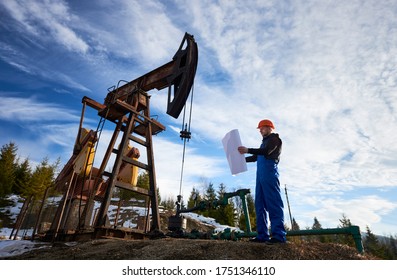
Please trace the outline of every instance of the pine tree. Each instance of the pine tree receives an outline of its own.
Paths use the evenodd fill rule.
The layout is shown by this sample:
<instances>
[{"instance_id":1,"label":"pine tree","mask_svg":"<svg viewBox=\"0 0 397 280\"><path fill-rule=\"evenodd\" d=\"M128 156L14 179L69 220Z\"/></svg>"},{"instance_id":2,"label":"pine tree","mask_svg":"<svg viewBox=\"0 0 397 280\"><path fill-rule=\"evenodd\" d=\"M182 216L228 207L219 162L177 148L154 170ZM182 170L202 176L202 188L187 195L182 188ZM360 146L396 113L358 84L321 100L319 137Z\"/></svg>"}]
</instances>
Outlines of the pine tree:
<instances>
[{"instance_id":1,"label":"pine tree","mask_svg":"<svg viewBox=\"0 0 397 280\"><path fill-rule=\"evenodd\" d=\"M388 248L387 253L387 259L391 259L396 260L397 258L397 243L395 238L391 235L389 237L389 243L387 247Z\"/></svg>"},{"instance_id":2,"label":"pine tree","mask_svg":"<svg viewBox=\"0 0 397 280\"><path fill-rule=\"evenodd\" d=\"M312 229L315 230L322 229L322 226L316 217L314 217L314 222L312 226Z\"/></svg>"},{"instance_id":3,"label":"pine tree","mask_svg":"<svg viewBox=\"0 0 397 280\"><path fill-rule=\"evenodd\" d=\"M208 201L210 204L214 201L216 200L216 192L214 188L213 183L210 182L206 188L205 191L204 196L204 200ZM214 217L215 208L211 207L206 209L198 212L201 214L207 217Z\"/></svg>"},{"instance_id":4,"label":"pine tree","mask_svg":"<svg viewBox=\"0 0 397 280\"><path fill-rule=\"evenodd\" d=\"M380 243L378 239L374 233L372 232L368 226L366 226L366 236L363 243L365 251L369 253L382 259L386 258L385 257L385 251L383 247Z\"/></svg>"},{"instance_id":5,"label":"pine tree","mask_svg":"<svg viewBox=\"0 0 397 280\"><path fill-rule=\"evenodd\" d=\"M346 244L353 247L355 246L355 242L352 235L350 234L339 235L341 234L334 236L335 242L343 244ZM351 220L347 218L345 214L342 214L342 218L340 220L339 218L340 224L339 223L338 228L347 228L351 226L352 226Z\"/></svg>"},{"instance_id":6,"label":"pine tree","mask_svg":"<svg viewBox=\"0 0 397 280\"><path fill-rule=\"evenodd\" d=\"M49 165L48 158L44 158L40 164L36 167L31 177L29 186L24 187L21 192L22 196L26 198L32 196L33 196L34 200L41 199L46 189L52 187L54 183L54 178L55 172L60 163L59 158L53 165Z\"/></svg>"},{"instance_id":7,"label":"pine tree","mask_svg":"<svg viewBox=\"0 0 397 280\"><path fill-rule=\"evenodd\" d=\"M17 146L13 142L9 142L11 143L5 145L1 148L0 155L0 197L3 197L12 193L12 189L14 185L15 181L15 174L17 165L16 158Z\"/></svg>"},{"instance_id":8,"label":"pine tree","mask_svg":"<svg viewBox=\"0 0 397 280\"><path fill-rule=\"evenodd\" d=\"M216 198L216 193L215 189L213 185L214 184L210 182L208 185L208 186L205 191L205 195L204 196L206 200L211 201L215 200Z\"/></svg>"},{"instance_id":9,"label":"pine tree","mask_svg":"<svg viewBox=\"0 0 397 280\"><path fill-rule=\"evenodd\" d=\"M175 208L176 202L174 198L170 197L168 197L165 201L161 201L161 206L163 206L165 210L174 210Z\"/></svg>"},{"instance_id":10,"label":"pine tree","mask_svg":"<svg viewBox=\"0 0 397 280\"><path fill-rule=\"evenodd\" d=\"M235 226L235 222L234 205L231 198L230 198L227 203L228 204L219 206L214 212L214 216L211 216L219 223L224 225ZM226 192L226 187L222 182L219 187L218 194L218 199L219 201L223 201L224 196Z\"/></svg>"},{"instance_id":11,"label":"pine tree","mask_svg":"<svg viewBox=\"0 0 397 280\"><path fill-rule=\"evenodd\" d=\"M123 189L119 189L118 195L121 200L128 201L134 198L138 200L146 200L147 196L133 192L129 190ZM137 182L137 187L148 190L150 188L149 181L149 176L148 172L145 171L138 175ZM161 200L159 196L159 191L158 193L158 199L159 203Z\"/></svg>"},{"instance_id":12,"label":"pine tree","mask_svg":"<svg viewBox=\"0 0 397 280\"><path fill-rule=\"evenodd\" d=\"M352 224L350 220L350 219L347 218L345 214L342 214L342 219L339 219L340 223L341 224L337 227L342 228L347 228L351 226L352 226Z\"/></svg>"},{"instance_id":13,"label":"pine tree","mask_svg":"<svg viewBox=\"0 0 397 280\"><path fill-rule=\"evenodd\" d=\"M13 187L13 193L16 194L21 195L24 189L28 189L32 178L32 172L30 166L29 160L25 159L22 163L17 166L15 173L15 179Z\"/></svg>"},{"instance_id":14,"label":"pine tree","mask_svg":"<svg viewBox=\"0 0 397 280\"><path fill-rule=\"evenodd\" d=\"M202 199L200 194L198 190L194 187L193 188L188 199L187 206L188 209L195 207Z\"/></svg>"},{"instance_id":15,"label":"pine tree","mask_svg":"<svg viewBox=\"0 0 397 280\"><path fill-rule=\"evenodd\" d=\"M25 221L25 217L28 223L33 221L28 217L32 217L36 215L36 213L32 214L34 209L40 213L42 208L36 202L41 199L43 203L47 195L50 188L54 186L54 176L60 161L59 158L53 165L49 165L48 158L44 158L38 166L36 166L35 171L29 176L27 175L28 165L26 160L21 166L23 167L19 171L25 176L26 181L22 184L17 185L19 186L20 196L24 198L24 203L20 213L19 214L14 229L16 229L14 239L17 235L19 230ZM37 218L34 231L37 229L39 218ZM17 179L23 179L22 177ZM18 180L16 180L17 184L18 184Z\"/></svg>"},{"instance_id":16,"label":"pine tree","mask_svg":"<svg viewBox=\"0 0 397 280\"><path fill-rule=\"evenodd\" d=\"M315 216L314 218L314 222L312 228L314 230L320 230L322 229L322 225L321 224ZM329 242L329 238L328 237L323 235L319 235L316 239L320 242L324 243Z\"/></svg>"}]
</instances>

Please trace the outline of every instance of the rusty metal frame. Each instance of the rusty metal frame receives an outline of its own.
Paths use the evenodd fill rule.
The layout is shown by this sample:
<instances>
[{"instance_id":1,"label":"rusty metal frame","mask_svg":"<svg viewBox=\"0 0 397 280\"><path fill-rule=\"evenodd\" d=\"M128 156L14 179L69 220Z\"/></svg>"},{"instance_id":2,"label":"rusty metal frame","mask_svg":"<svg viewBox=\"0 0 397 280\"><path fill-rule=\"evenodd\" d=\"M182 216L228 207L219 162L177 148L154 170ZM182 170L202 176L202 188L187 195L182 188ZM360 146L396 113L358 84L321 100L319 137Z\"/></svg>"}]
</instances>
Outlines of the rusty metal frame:
<instances>
[{"instance_id":1,"label":"rusty metal frame","mask_svg":"<svg viewBox=\"0 0 397 280\"><path fill-rule=\"evenodd\" d=\"M65 166L56 180L57 188L65 192L63 201L53 222L52 229L47 233L51 238L68 239L77 239L88 234L93 238L115 234L119 236L123 234L113 232L118 229L107 227L106 222L106 216L114 187L124 188L146 195L150 197L149 203L152 213L152 223L150 227L150 232L161 232L157 196L157 192L152 135L166 129L163 125L150 117L149 101L150 97L147 92L153 89L161 90L168 87L167 113L174 118L178 118L187 100L194 81L198 59L198 50L197 45L192 35L186 33L178 50L171 61L119 87L115 88L108 93L103 104L85 96L82 100L83 106L78 133L72 157ZM68 217L63 217L66 202L71 194L69 190L74 178L72 164L81 146L79 134L82 126L86 105L96 110L102 121L108 120L116 124L114 132L98 171L100 178L108 177L105 193L101 200L101 206L96 220L90 225L90 218L93 212L93 204L97 197L99 186L104 181L97 180L93 189L88 197L84 207L83 214L84 219L79 220L79 225L73 233L74 237L69 236L67 231L62 231L60 227ZM145 191L131 185L127 185L117 181L117 176L123 161L148 170L150 180L150 189ZM125 157L123 153L130 140L147 147L147 165ZM116 153L116 159L111 173L105 170L112 153ZM124 133L118 150L114 148L120 132ZM98 141L98 131L90 136L91 140ZM137 236L137 233L126 233L125 236ZM143 136L145 140L134 136L134 133Z\"/></svg>"}]
</instances>

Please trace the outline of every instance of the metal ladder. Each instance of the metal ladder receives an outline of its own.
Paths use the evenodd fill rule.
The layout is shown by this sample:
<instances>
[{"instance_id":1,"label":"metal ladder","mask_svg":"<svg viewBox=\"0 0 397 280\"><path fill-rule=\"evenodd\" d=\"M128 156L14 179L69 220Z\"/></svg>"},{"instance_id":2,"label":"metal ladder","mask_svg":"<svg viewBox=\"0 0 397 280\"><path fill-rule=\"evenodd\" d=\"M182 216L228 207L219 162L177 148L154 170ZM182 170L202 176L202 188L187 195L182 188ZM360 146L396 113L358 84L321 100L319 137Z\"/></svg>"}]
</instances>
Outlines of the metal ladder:
<instances>
[{"instance_id":1,"label":"metal ladder","mask_svg":"<svg viewBox=\"0 0 397 280\"><path fill-rule=\"evenodd\" d=\"M154 161L152 135L163 129L162 125L150 118L149 103L150 96L145 92L141 90L136 90L133 94L133 101L127 103L116 99L111 106L110 111L107 118L117 123L112 139L110 142L100 169L101 175L108 178L108 184L100 207L97 216L95 224L95 229L106 228L107 215L113 192L115 187L124 189L148 196L150 201L152 220L150 231L160 230L160 220L158 207L156 179ZM130 164L146 170L148 172L150 185L148 190L121 181L117 179L121 167L123 163ZM147 165L139 161L125 156L130 140L146 148L147 160ZM106 172L105 167L109 159L111 154L115 154L116 158L113 165L112 172ZM118 149L114 148L117 136L121 130L122 134L122 139ZM134 134L142 135L143 139L136 136Z\"/></svg>"}]
</instances>

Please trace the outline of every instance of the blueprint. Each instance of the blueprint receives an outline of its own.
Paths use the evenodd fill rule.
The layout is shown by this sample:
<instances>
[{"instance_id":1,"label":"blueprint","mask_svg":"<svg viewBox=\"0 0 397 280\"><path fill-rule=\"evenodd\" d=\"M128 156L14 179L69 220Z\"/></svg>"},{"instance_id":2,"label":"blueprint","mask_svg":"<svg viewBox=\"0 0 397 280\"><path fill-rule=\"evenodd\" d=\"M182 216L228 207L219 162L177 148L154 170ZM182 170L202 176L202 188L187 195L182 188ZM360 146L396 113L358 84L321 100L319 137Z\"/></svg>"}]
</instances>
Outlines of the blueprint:
<instances>
[{"instance_id":1,"label":"blueprint","mask_svg":"<svg viewBox=\"0 0 397 280\"><path fill-rule=\"evenodd\" d=\"M234 129L227 133L222 140L223 145L224 149L232 175L234 175L247 171L247 165L246 163L244 154L239 153L237 148L242 145L238 129Z\"/></svg>"}]
</instances>

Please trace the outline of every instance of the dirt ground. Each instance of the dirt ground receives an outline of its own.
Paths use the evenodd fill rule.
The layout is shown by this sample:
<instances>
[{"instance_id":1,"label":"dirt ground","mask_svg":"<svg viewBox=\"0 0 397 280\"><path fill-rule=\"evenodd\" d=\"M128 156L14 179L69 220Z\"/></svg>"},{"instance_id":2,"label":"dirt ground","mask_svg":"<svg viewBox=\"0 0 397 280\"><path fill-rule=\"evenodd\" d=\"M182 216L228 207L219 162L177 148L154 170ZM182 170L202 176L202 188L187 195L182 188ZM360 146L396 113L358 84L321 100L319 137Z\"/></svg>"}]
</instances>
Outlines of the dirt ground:
<instances>
[{"instance_id":1,"label":"dirt ground","mask_svg":"<svg viewBox=\"0 0 397 280\"><path fill-rule=\"evenodd\" d=\"M365 260L374 258L367 254L359 254L357 249L346 245L315 242L306 242L293 237L285 244L268 245L261 243L251 243L245 237L237 241L209 239L175 238L165 234L162 238L140 240L111 238L90 240L83 242L63 242L47 243L37 242L37 248L24 254L6 258L12 260ZM198 223L193 220L187 220L187 231L196 230L204 233L212 230L210 226ZM165 221L167 217L162 217L162 227L166 228Z\"/></svg>"},{"instance_id":2,"label":"dirt ground","mask_svg":"<svg viewBox=\"0 0 397 280\"><path fill-rule=\"evenodd\" d=\"M373 259L371 256L359 254L356 249L345 245L335 244L327 244L316 242L290 242L286 244L268 245L249 242L245 240L235 241L220 240L190 239L172 238L168 237L163 239L145 240L100 239L83 242L55 243L43 247L43 244L37 244L42 247L18 256L10 257L6 259L21 260L263 260L358 260Z\"/></svg>"}]
</instances>

